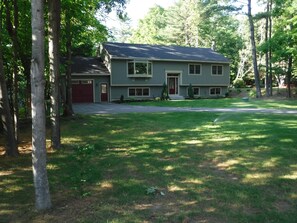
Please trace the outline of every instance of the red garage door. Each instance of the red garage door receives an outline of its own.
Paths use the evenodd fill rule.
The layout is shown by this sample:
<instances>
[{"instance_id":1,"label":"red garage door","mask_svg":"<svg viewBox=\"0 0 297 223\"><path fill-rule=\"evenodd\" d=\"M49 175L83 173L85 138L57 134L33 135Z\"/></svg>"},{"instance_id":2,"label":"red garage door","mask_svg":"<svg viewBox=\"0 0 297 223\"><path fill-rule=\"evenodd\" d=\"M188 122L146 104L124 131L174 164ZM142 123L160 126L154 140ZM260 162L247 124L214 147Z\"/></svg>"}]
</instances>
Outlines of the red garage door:
<instances>
[{"instance_id":1,"label":"red garage door","mask_svg":"<svg viewBox=\"0 0 297 223\"><path fill-rule=\"evenodd\" d=\"M93 103L93 81L91 80L73 80L72 83L72 102L75 103Z\"/></svg>"}]
</instances>

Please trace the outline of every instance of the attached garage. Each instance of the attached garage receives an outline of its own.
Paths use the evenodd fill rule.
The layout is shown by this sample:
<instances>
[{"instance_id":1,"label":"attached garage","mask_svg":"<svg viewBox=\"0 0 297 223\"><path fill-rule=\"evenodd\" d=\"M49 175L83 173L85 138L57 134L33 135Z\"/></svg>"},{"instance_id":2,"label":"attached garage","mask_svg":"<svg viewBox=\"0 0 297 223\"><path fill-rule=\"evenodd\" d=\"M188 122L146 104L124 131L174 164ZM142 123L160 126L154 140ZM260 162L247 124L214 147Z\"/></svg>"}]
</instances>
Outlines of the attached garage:
<instances>
[{"instance_id":1,"label":"attached garage","mask_svg":"<svg viewBox=\"0 0 297 223\"><path fill-rule=\"evenodd\" d=\"M96 57L82 57L78 56L72 58L71 68L72 84L72 103L93 103L108 102L110 98L109 96L110 84L110 75L109 71L100 58ZM65 79L65 94L66 96L66 76Z\"/></svg>"},{"instance_id":2,"label":"attached garage","mask_svg":"<svg viewBox=\"0 0 297 223\"><path fill-rule=\"evenodd\" d=\"M72 80L72 102L75 103L93 103L94 101L94 87L93 80Z\"/></svg>"}]
</instances>

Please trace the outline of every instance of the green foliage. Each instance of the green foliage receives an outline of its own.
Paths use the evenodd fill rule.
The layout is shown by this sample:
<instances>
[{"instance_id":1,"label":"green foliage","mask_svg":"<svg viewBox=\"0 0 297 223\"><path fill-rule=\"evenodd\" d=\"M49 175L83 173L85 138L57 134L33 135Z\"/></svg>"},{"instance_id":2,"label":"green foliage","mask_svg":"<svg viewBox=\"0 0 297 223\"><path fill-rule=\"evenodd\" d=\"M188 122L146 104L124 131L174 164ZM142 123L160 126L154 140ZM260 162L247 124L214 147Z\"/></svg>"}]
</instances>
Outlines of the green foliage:
<instances>
[{"instance_id":1,"label":"green foliage","mask_svg":"<svg viewBox=\"0 0 297 223\"><path fill-rule=\"evenodd\" d=\"M169 98L168 92L168 88L165 82L164 81L163 86L160 99L163 100L168 100Z\"/></svg>"},{"instance_id":2,"label":"green foliage","mask_svg":"<svg viewBox=\"0 0 297 223\"><path fill-rule=\"evenodd\" d=\"M193 99L194 97L194 93L193 88L191 83L188 88L188 95L190 99Z\"/></svg>"},{"instance_id":3,"label":"green foliage","mask_svg":"<svg viewBox=\"0 0 297 223\"><path fill-rule=\"evenodd\" d=\"M168 45L172 44L186 46L211 47L213 41L215 41L217 51L223 54L231 60L236 62L231 64L231 71L235 74L237 70L237 62L239 59L239 50L243 47L243 42L238 32L237 31L240 23L231 16L235 9L227 0L227 4L221 5L216 1L209 1L188 0L184 1L177 1L173 6L166 9L159 6L150 9L149 13L139 23L138 27L133 33L129 41L135 43L163 44Z\"/></svg>"},{"instance_id":4,"label":"green foliage","mask_svg":"<svg viewBox=\"0 0 297 223\"><path fill-rule=\"evenodd\" d=\"M236 88L245 88L246 86L246 85L243 79L238 79L234 81L233 86Z\"/></svg>"},{"instance_id":5,"label":"green foliage","mask_svg":"<svg viewBox=\"0 0 297 223\"><path fill-rule=\"evenodd\" d=\"M129 39L129 41L135 43L156 44L165 44L167 43L166 36L164 32L164 30L166 26L166 13L165 9L160 6L156 6L152 8L151 8L148 13L144 18L140 20L137 28Z\"/></svg>"},{"instance_id":6,"label":"green foliage","mask_svg":"<svg viewBox=\"0 0 297 223\"><path fill-rule=\"evenodd\" d=\"M121 103L125 102L124 101L124 95L121 95L120 100Z\"/></svg>"}]
</instances>

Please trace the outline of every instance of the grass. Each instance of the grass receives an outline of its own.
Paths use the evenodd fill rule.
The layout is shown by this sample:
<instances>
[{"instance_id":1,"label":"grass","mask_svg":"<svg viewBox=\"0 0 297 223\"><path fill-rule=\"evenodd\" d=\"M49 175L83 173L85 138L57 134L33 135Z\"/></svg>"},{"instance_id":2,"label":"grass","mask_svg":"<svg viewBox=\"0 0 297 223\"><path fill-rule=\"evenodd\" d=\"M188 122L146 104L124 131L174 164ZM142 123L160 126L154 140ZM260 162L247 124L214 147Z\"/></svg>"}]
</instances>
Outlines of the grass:
<instances>
[{"instance_id":1,"label":"grass","mask_svg":"<svg viewBox=\"0 0 297 223\"><path fill-rule=\"evenodd\" d=\"M34 201L30 154L15 159L0 157L0 222L154 222L297 222L297 167L296 163L297 151L297 121L296 116L285 115L202 113L159 113L157 114L134 114L79 116L62 121L62 128L64 149L48 153L48 172L53 203L53 209L42 214L34 212Z\"/></svg>"},{"instance_id":2,"label":"grass","mask_svg":"<svg viewBox=\"0 0 297 223\"><path fill-rule=\"evenodd\" d=\"M297 100L284 100L264 99L266 100L252 99L250 98L248 102L244 101L240 98L226 98L222 99L199 99L191 100L169 101L156 101L136 102L132 102L129 104L136 105L151 106L174 107L196 107L217 108L261 108L284 109L288 109L297 110Z\"/></svg>"}]
</instances>

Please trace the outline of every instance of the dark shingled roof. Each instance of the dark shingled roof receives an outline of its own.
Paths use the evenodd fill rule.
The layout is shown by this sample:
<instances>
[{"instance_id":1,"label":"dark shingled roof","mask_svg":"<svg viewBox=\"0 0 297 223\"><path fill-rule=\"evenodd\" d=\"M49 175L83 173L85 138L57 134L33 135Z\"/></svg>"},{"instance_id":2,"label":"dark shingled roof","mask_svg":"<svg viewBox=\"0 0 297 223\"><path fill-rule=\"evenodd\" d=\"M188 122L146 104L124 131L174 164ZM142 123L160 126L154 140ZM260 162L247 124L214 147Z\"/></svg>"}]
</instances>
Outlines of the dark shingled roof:
<instances>
[{"instance_id":1,"label":"dark shingled roof","mask_svg":"<svg viewBox=\"0 0 297 223\"><path fill-rule=\"evenodd\" d=\"M108 70L104 64L101 58L95 57L85 57L77 56L72 58L72 63L71 70L72 68L72 73L78 73L82 74L82 73L86 74L105 75L109 75L109 71Z\"/></svg>"},{"instance_id":2,"label":"dark shingled roof","mask_svg":"<svg viewBox=\"0 0 297 223\"><path fill-rule=\"evenodd\" d=\"M193 47L173 46L158 45L138 44L116 43L111 42L103 43L103 47L108 53L111 57L111 59L147 59L151 60L182 61L212 62L229 63L230 61L225 57L221 54L216 52L209 48L197 48Z\"/></svg>"}]
</instances>

